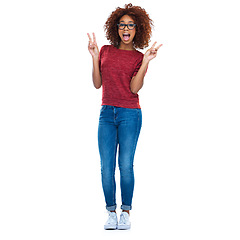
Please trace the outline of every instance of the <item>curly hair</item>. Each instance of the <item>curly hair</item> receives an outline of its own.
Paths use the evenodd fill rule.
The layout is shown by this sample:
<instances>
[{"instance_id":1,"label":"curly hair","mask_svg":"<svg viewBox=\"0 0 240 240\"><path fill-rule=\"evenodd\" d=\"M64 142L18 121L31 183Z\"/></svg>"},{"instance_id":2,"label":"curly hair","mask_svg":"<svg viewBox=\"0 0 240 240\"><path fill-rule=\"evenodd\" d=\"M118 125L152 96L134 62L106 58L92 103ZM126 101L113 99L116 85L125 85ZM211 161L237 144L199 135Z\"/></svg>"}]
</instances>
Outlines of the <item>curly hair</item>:
<instances>
[{"instance_id":1,"label":"curly hair","mask_svg":"<svg viewBox=\"0 0 240 240\"><path fill-rule=\"evenodd\" d=\"M150 40L152 33L153 22L150 18L147 12L142 8L138 6L134 6L130 3L125 5L125 8L121 8L119 7L114 11L111 14L108 18L104 26L104 30L106 31L106 37L110 42L113 46L117 47L119 46L121 41L120 37L118 33L118 29L117 25L119 22L122 16L127 15L131 17L136 25L136 32L135 36L133 40L133 46L136 48L143 49L149 45Z\"/></svg>"}]
</instances>

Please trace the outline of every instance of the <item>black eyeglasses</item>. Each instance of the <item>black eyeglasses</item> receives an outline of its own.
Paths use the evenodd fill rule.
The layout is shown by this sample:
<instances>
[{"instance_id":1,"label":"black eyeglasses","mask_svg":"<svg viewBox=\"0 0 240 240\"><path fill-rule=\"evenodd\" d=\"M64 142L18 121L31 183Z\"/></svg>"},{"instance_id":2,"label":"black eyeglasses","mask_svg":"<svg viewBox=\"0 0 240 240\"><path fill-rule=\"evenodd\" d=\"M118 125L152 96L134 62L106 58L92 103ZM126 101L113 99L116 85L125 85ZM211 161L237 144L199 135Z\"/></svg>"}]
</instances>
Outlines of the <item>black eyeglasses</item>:
<instances>
[{"instance_id":1,"label":"black eyeglasses","mask_svg":"<svg viewBox=\"0 0 240 240\"><path fill-rule=\"evenodd\" d=\"M125 29L126 25L129 30L133 30L136 26L136 24L130 23L128 24L121 23L117 24L118 28L121 30Z\"/></svg>"}]
</instances>

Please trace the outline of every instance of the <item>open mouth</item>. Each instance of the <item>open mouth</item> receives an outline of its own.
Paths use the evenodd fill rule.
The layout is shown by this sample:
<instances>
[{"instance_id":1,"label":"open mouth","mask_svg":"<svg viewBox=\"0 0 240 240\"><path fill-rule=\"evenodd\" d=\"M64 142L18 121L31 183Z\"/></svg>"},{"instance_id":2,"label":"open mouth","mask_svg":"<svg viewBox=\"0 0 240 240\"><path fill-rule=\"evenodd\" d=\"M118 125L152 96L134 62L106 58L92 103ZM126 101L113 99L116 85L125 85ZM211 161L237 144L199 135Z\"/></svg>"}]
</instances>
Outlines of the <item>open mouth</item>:
<instances>
[{"instance_id":1,"label":"open mouth","mask_svg":"<svg viewBox=\"0 0 240 240\"><path fill-rule=\"evenodd\" d=\"M130 34L126 33L123 33L123 39L124 41L128 41L130 38Z\"/></svg>"}]
</instances>

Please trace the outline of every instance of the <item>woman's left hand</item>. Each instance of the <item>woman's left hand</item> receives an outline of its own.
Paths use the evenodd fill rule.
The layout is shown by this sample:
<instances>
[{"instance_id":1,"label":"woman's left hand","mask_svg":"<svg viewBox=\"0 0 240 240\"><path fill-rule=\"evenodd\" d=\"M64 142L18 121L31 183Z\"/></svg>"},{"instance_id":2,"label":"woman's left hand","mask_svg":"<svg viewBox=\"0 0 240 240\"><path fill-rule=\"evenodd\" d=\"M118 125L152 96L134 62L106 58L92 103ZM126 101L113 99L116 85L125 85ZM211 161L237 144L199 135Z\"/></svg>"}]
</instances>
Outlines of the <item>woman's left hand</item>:
<instances>
[{"instance_id":1,"label":"woman's left hand","mask_svg":"<svg viewBox=\"0 0 240 240\"><path fill-rule=\"evenodd\" d=\"M157 56L157 52L158 50L163 44L158 45L160 46L155 47L155 46L157 42L154 42L154 43L151 48L147 50L144 56L144 60L148 62L155 58Z\"/></svg>"}]
</instances>

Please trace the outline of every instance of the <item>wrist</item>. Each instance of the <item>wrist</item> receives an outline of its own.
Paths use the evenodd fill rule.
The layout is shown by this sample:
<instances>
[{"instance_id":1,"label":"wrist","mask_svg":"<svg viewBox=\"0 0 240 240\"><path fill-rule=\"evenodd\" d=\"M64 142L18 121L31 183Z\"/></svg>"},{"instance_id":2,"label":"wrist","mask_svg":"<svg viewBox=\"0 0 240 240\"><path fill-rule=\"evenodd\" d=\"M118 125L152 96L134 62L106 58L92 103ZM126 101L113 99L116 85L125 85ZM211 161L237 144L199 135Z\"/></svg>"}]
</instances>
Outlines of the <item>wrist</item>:
<instances>
[{"instance_id":1,"label":"wrist","mask_svg":"<svg viewBox=\"0 0 240 240\"><path fill-rule=\"evenodd\" d=\"M142 66L146 68L147 68L150 61L148 59L144 58L143 58L142 62Z\"/></svg>"},{"instance_id":2,"label":"wrist","mask_svg":"<svg viewBox=\"0 0 240 240\"><path fill-rule=\"evenodd\" d=\"M95 55L92 55L92 58L95 62L97 60L98 62L99 58L99 54Z\"/></svg>"},{"instance_id":3,"label":"wrist","mask_svg":"<svg viewBox=\"0 0 240 240\"><path fill-rule=\"evenodd\" d=\"M143 65L149 66L148 65L150 61L150 59L149 61L146 57L145 59L145 55L142 62L142 66Z\"/></svg>"}]
</instances>

